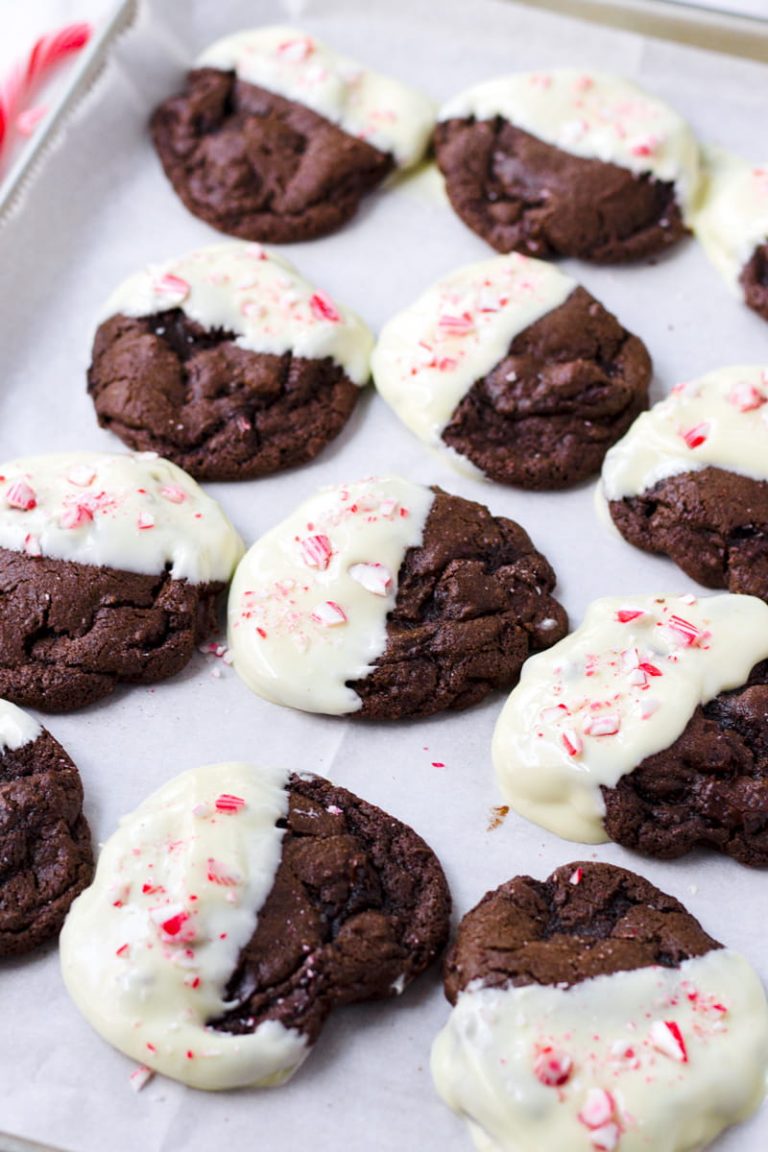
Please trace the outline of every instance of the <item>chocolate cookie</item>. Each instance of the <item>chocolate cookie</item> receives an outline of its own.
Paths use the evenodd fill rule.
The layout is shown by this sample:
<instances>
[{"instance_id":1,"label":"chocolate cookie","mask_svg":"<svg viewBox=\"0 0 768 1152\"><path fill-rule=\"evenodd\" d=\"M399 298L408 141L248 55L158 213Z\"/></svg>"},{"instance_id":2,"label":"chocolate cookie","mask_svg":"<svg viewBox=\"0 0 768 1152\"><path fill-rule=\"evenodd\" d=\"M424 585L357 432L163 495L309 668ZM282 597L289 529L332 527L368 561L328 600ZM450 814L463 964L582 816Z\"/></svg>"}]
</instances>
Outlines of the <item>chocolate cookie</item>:
<instances>
[{"instance_id":1,"label":"chocolate cookie","mask_svg":"<svg viewBox=\"0 0 768 1152\"><path fill-rule=\"evenodd\" d=\"M95 339L88 383L101 426L113 431L132 449L157 451L201 480L250 479L310 461L342 430L368 377L372 337L362 320L303 279L288 261L255 245L215 245L128 278L111 297Z\"/></svg>"},{"instance_id":2,"label":"chocolate cookie","mask_svg":"<svg viewBox=\"0 0 768 1152\"><path fill-rule=\"evenodd\" d=\"M463 221L501 253L516 251L543 258L574 256L597 262L625 262L651 255L677 242L686 231L686 212L699 182L698 146L688 126L678 115L625 80L603 74L562 70L552 72L524 73L487 82L457 96L441 110L435 136L435 150L451 204Z\"/></svg>"},{"instance_id":3,"label":"chocolate cookie","mask_svg":"<svg viewBox=\"0 0 768 1152\"><path fill-rule=\"evenodd\" d=\"M82 811L82 786L75 766L59 743L28 714L0 699L0 958L24 953L57 935L72 901L92 880L93 856L88 826Z\"/></svg>"},{"instance_id":4,"label":"chocolate cookie","mask_svg":"<svg viewBox=\"0 0 768 1152\"><path fill-rule=\"evenodd\" d=\"M489 893L463 920L445 966L446 995L455 1007L432 1049L432 1071L439 1094L469 1123L478 1145L527 1152L558 1148L627 1152L683 1152L706 1145L724 1129L755 1111L765 1093L764 1070L768 1044L768 1007L759 978L747 961L710 937L680 903L635 874L608 864L577 862L558 868L545 882L519 876Z\"/></svg>"},{"instance_id":5,"label":"chocolate cookie","mask_svg":"<svg viewBox=\"0 0 768 1152\"><path fill-rule=\"evenodd\" d=\"M699 845L716 848L747 864L768 866L768 606L755 597L724 595L696 600L695 596L610 598L593 602L580 628L546 654L528 663L498 722L492 754L506 800L523 815L569 839L596 842L609 838L650 855L672 859Z\"/></svg>"},{"instance_id":6,"label":"chocolate cookie","mask_svg":"<svg viewBox=\"0 0 768 1152\"><path fill-rule=\"evenodd\" d=\"M567 630L566 612L550 594L556 581L552 569L517 523L491 515L485 506L395 477L324 489L255 544L238 567L229 600L229 641L236 671L254 692L275 703L328 714L355 713L374 720L422 716L473 705L490 693L515 683L528 654L555 643Z\"/></svg>"},{"instance_id":7,"label":"chocolate cookie","mask_svg":"<svg viewBox=\"0 0 768 1152\"><path fill-rule=\"evenodd\" d=\"M17 460L0 468L0 693L16 702L49 711L66 711L86 705L112 692L118 683L151 683L175 674L188 662L197 644L217 626L217 602L242 551L241 541L217 504L177 467L156 457L84 453Z\"/></svg>"},{"instance_id":8,"label":"chocolate cookie","mask_svg":"<svg viewBox=\"0 0 768 1152\"><path fill-rule=\"evenodd\" d=\"M714 848L751 867L768 867L768 659L754 667L744 687L721 693L696 709L679 738L669 748L646 758L612 788L603 787L605 832L615 842L655 858L674 859L699 846Z\"/></svg>"},{"instance_id":9,"label":"chocolate cookie","mask_svg":"<svg viewBox=\"0 0 768 1152\"><path fill-rule=\"evenodd\" d=\"M707 150L707 178L704 196L693 218L693 227L707 254L734 295L740 295L749 308L768 321L768 167L754 165L719 149L711 148Z\"/></svg>"},{"instance_id":10,"label":"chocolate cookie","mask_svg":"<svg viewBox=\"0 0 768 1152\"><path fill-rule=\"evenodd\" d=\"M604 463L602 485L612 519L627 541L647 551L669 555L688 575L708 587L750 594L768 600L768 455L765 450L766 425L764 415L768 410L768 369L754 366L725 368L675 388L672 395L638 419L625 438L609 452Z\"/></svg>"},{"instance_id":11,"label":"chocolate cookie","mask_svg":"<svg viewBox=\"0 0 768 1152\"><path fill-rule=\"evenodd\" d=\"M204 52L188 76L185 91L165 101L151 117L152 137L167 176L186 208L219 230L242 238L280 243L307 240L335 231L356 213L360 200L396 168L416 164L425 151L435 118L432 106L420 93L384 76L366 70L294 28L272 27L239 33L219 41Z\"/></svg>"},{"instance_id":12,"label":"chocolate cookie","mask_svg":"<svg viewBox=\"0 0 768 1152\"><path fill-rule=\"evenodd\" d=\"M235 763L209 766L178 776L126 818L103 849L94 884L74 906L62 938L62 967L68 989L90 1023L115 1046L154 1069L202 1089L280 1083L304 1060L332 1009L345 1003L394 996L430 965L447 941L451 898L440 864L423 840L407 826L325 779Z\"/></svg>"},{"instance_id":13,"label":"chocolate cookie","mask_svg":"<svg viewBox=\"0 0 768 1152\"><path fill-rule=\"evenodd\" d=\"M663 893L639 875L610 864L579 862L559 867L545 882L521 875L486 894L476 907L464 916L444 965L445 993L451 1004L476 980L486 988L518 987L534 984L567 988L597 976L656 966L676 969L682 962L721 947L677 900Z\"/></svg>"},{"instance_id":14,"label":"chocolate cookie","mask_svg":"<svg viewBox=\"0 0 768 1152\"><path fill-rule=\"evenodd\" d=\"M583 288L547 264L516 255L467 266L444 278L385 326L372 356L372 368L377 388L407 426L428 444L448 449L481 470L490 479L532 489L554 489L576 484L598 471L607 449L623 435L646 405L652 365L645 346Z\"/></svg>"}]
</instances>

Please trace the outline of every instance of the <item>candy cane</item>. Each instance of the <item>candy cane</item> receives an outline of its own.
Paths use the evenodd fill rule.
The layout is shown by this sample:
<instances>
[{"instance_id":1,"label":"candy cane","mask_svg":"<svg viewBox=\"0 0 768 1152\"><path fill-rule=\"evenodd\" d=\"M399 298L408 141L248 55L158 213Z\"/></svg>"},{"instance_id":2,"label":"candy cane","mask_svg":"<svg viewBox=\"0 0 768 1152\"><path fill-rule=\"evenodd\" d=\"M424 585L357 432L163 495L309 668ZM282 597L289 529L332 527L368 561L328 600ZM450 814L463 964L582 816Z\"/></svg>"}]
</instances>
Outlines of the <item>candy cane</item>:
<instances>
[{"instance_id":1,"label":"candy cane","mask_svg":"<svg viewBox=\"0 0 768 1152\"><path fill-rule=\"evenodd\" d=\"M40 118L40 113L34 109L25 109L25 104L49 71L63 59L79 51L88 43L92 30L89 24L80 23L67 26L58 31L42 37L36 41L26 60L17 62L0 86L0 154L14 126L29 131Z\"/></svg>"}]
</instances>

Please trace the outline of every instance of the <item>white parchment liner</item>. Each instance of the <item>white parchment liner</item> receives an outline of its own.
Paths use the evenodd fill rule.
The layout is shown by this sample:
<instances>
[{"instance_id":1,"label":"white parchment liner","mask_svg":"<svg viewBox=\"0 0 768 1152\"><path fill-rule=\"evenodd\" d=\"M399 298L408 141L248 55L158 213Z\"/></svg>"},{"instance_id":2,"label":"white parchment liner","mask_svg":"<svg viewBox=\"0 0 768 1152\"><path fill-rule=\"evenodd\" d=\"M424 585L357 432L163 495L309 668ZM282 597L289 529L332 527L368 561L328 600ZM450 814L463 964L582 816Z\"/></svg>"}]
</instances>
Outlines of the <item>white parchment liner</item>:
<instances>
[{"instance_id":1,"label":"white parchment liner","mask_svg":"<svg viewBox=\"0 0 768 1152\"><path fill-rule=\"evenodd\" d=\"M27 192L22 208L0 231L0 344L4 359L0 406L0 458L55 450L120 448L112 437L98 429L84 383L94 317L114 284L142 263L164 259L217 239L215 232L188 214L171 192L149 145L145 123L152 105L176 89L186 66L209 41L241 26L289 19L370 65L420 86L439 102L464 87L515 68L609 65L677 106L702 136L755 160L762 160L767 68L595 28L495 0L331 0L283 5L265 0L157 0L145 4L140 21L115 47L113 64ZM469 1137L432 1090L428 1069L429 1043L448 1015L436 972L415 984L401 1000L339 1012L296 1079L280 1090L207 1096L157 1078L137 1096L128 1087L131 1064L92 1033L64 994L54 948L0 967L0 1128L76 1152L207 1151L225 1141L228 1148L469 1152ZM106 839L120 816L173 774L202 763L250 757L322 772L414 825L441 855L461 915L488 889L520 871L542 877L581 851L510 814L500 829L486 831L491 807L500 803L490 764L489 741L502 700L497 696L469 713L394 727L296 714L255 699L222 662L197 655L185 673L164 685L118 692L108 703L46 722L80 765L95 839ZM591 485L553 496L505 490L456 473L413 438L370 391L337 444L310 466L278 477L240 485L209 485L248 542L283 516L319 484L393 471L474 498L522 522L560 573L559 593L576 622L593 597L630 591L700 591L668 561L643 555L609 534L594 518ZM372 197L354 222L334 237L283 249L306 275L360 313L374 329L450 269L491 254L441 203L438 181L422 177ZM733 300L692 241L648 266L598 269L568 261L562 265L647 342L656 363L656 398L680 378L692 378L724 363L768 360L768 328ZM765 877L710 854L663 865L645 861L611 845L582 854L636 868L687 904L709 931L768 972L763 936ZM762 1152L768 1136L768 1114L718 1142L718 1152Z\"/></svg>"}]
</instances>

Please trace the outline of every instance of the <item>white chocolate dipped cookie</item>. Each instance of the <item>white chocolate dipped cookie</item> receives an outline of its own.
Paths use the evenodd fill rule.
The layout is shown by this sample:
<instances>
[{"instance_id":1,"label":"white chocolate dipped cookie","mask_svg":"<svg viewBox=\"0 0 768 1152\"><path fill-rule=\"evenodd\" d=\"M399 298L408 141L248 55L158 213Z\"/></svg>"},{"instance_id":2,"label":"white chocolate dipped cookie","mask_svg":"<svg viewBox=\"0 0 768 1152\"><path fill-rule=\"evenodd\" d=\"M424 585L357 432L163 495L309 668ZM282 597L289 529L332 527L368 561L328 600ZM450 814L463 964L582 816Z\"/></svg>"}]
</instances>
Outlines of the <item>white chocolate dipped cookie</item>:
<instances>
[{"instance_id":1,"label":"white chocolate dipped cookie","mask_svg":"<svg viewBox=\"0 0 768 1152\"><path fill-rule=\"evenodd\" d=\"M54 712L79 707L111 692L119 681L148 683L173 674L187 663L197 643L216 626L216 599L228 582L244 547L219 505L177 466L152 454L118 455L83 452L19 459L0 466L0 563L4 576L0 608L0 693L17 702Z\"/></svg>"},{"instance_id":2,"label":"white chocolate dipped cookie","mask_svg":"<svg viewBox=\"0 0 768 1152\"><path fill-rule=\"evenodd\" d=\"M168 178L187 207L219 230L248 239L282 242L305 240L336 230L356 212L360 199L383 181L392 170L412 168L425 155L434 124L435 107L426 96L401 82L370 70L294 27L272 26L238 32L214 43L197 58L184 92L168 100L156 110L151 122L154 142Z\"/></svg>"},{"instance_id":3,"label":"white chocolate dipped cookie","mask_svg":"<svg viewBox=\"0 0 768 1152\"><path fill-rule=\"evenodd\" d=\"M602 473L601 491L615 525L629 542L642 549L669 555L688 575L708 587L723 588L768 599L768 366L738 365L718 369L702 377L676 385L671 395L638 418L625 437L607 453Z\"/></svg>"},{"instance_id":4,"label":"white chocolate dipped cookie","mask_svg":"<svg viewBox=\"0 0 768 1152\"><path fill-rule=\"evenodd\" d=\"M645 346L581 286L550 265L516 254L461 267L436 283L384 326L371 359L375 386L408 428L429 446L444 449L459 466L469 464L490 479L529 488L559 488L577 483L597 471L609 446L619 439L646 405L651 366Z\"/></svg>"},{"instance_id":5,"label":"white chocolate dipped cookie","mask_svg":"<svg viewBox=\"0 0 768 1152\"><path fill-rule=\"evenodd\" d=\"M198 478L219 480L250 479L309 461L343 429L369 376L369 360L374 338L361 318L307 281L288 260L255 244L223 243L207 247L131 275L109 296L95 340L88 379L99 422L134 449L158 451Z\"/></svg>"},{"instance_id":6,"label":"white chocolate dipped cookie","mask_svg":"<svg viewBox=\"0 0 768 1152\"><path fill-rule=\"evenodd\" d=\"M705 192L692 220L693 230L709 258L733 294L743 298L746 304L764 318L768 320L768 291L765 286L765 269L768 256L768 165L755 165L723 150L714 148L706 150L706 175Z\"/></svg>"},{"instance_id":7,"label":"white chocolate dipped cookie","mask_svg":"<svg viewBox=\"0 0 768 1152\"><path fill-rule=\"evenodd\" d=\"M515 74L488 81L457 95L440 109L435 150L453 207L462 220L500 252L518 251L543 258L567 254L599 262L621 262L636 259L676 243L683 234L698 192L700 177L699 147L689 126L674 110L625 79L603 73L566 69Z\"/></svg>"},{"instance_id":8,"label":"white chocolate dipped cookie","mask_svg":"<svg viewBox=\"0 0 768 1152\"><path fill-rule=\"evenodd\" d=\"M189 771L173 779L124 819L102 850L94 883L74 905L61 938L61 965L68 991L87 1020L107 1041L146 1067L203 1090L276 1085L289 1078L309 1053L331 1009L347 1002L396 994L433 961L447 939L450 899L440 864L413 830L325 779L240 763L221 763ZM398 886L403 869L414 878L407 891ZM354 870L360 886L349 892L349 870Z\"/></svg>"},{"instance_id":9,"label":"white chocolate dipped cookie","mask_svg":"<svg viewBox=\"0 0 768 1152\"><path fill-rule=\"evenodd\" d=\"M484 506L392 476L323 489L253 545L237 569L229 599L229 640L236 672L255 693L277 704L336 715L356 713L370 719L394 719L469 706L495 688L514 683L528 652L553 644L566 630L565 612L551 596L555 575L518 524L491 515Z\"/></svg>"},{"instance_id":10,"label":"white chocolate dipped cookie","mask_svg":"<svg viewBox=\"0 0 768 1152\"><path fill-rule=\"evenodd\" d=\"M768 605L755 598L727 594L699 599L693 596L641 596L599 599L590 606L580 627L548 652L528 661L496 724L492 752L498 780L506 801L521 815L567 839L593 843L611 839L648 854L666 858L680 855L700 843L729 853L746 864L768 864L768 839L757 813L763 809L761 777L768 769L764 749L765 707L768 702Z\"/></svg>"},{"instance_id":11,"label":"white chocolate dipped cookie","mask_svg":"<svg viewBox=\"0 0 768 1152\"><path fill-rule=\"evenodd\" d=\"M768 1049L768 1006L757 974L743 957L713 941L681 904L632 873L609 865L584 862L563 866L543 883L521 876L490 893L463 920L446 963L446 994L454 1007L432 1050L432 1070L437 1090L451 1108L466 1119L478 1152L539 1152L553 1148L577 1152L689 1152L709 1145L725 1128L746 1118L763 1100Z\"/></svg>"}]
</instances>

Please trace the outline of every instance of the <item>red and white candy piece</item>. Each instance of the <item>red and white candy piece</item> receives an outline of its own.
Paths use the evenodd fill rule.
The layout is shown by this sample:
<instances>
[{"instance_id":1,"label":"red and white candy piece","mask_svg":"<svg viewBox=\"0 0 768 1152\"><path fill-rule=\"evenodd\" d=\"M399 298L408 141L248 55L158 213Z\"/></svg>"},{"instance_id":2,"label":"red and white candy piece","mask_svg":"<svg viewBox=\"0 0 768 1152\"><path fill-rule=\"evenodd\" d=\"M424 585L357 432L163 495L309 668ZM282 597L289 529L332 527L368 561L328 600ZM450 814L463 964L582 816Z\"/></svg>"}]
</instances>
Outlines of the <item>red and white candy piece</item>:
<instances>
[{"instance_id":1,"label":"red and white candy piece","mask_svg":"<svg viewBox=\"0 0 768 1152\"><path fill-rule=\"evenodd\" d=\"M311 614L311 619L316 623L324 627L337 627L346 624L348 619L346 614L339 604L333 601L325 601L315 606Z\"/></svg>"},{"instance_id":2,"label":"red and white candy piece","mask_svg":"<svg viewBox=\"0 0 768 1152\"><path fill-rule=\"evenodd\" d=\"M388 568L379 562L367 562L352 565L348 570L350 577L368 591L377 596L386 596L392 583L392 577Z\"/></svg>"},{"instance_id":3,"label":"red and white candy piece","mask_svg":"<svg viewBox=\"0 0 768 1152\"><path fill-rule=\"evenodd\" d=\"M320 570L327 570L333 551L329 536L322 534L318 534L299 540L299 548L303 562L309 567Z\"/></svg>"},{"instance_id":4,"label":"red and white candy piece","mask_svg":"<svg viewBox=\"0 0 768 1152\"><path fill-rule=\"evenodd\" d=\"M650 1042L655 1049L669 1058L682 1063L688 1063L687 1048L681 1031L676 1021L668 1021L656 1020L651 1026L649 1034Z\"/></svg>"},{"instance_id":5,"label":"red and white candy piece","mask_svg":"<svg viewBox=\"0 0 768 1152\"><path fill-rule=\"evenodd\" d=\"M81 50L91 37L91 26L82 22L67 26L36 41L26 60L17 62L0 86L0 153L7 142L14 126L19 127L19 118L24 114L25 106L46 75L62 60ZM33 115L36 110L29 110Z\"/></svg>"},{"instance_id":6,"label":"red and white candy piece","mask_svg":"<svg viewBox=\"0 0 768 1152\"><path fill-rule=\"evenodd\" d=\"M246 807L246 801L241 797L234 795L225 793L218 796L215 802L215 807L218 812L229 814L237 813Z\"/></svg>"},{"instance_id":7,"label":"red and white candy piece","mask_svg":"<svg viewBox=\"0 0 768 1152\"><path fill-rule=\"evenodd\" d=\"M173 273L165 273L154 280L152 286L155 294L162 297L163 307L175 307L182 303L188 296L191 290L190 285L187 281Z\"/></svg>"},{"instance_id":8,"label":"red and white candy piece","mask_svg":"<svg viewBox=\"0 0 768 1152\"><path fill-rule=\"evenodd\" d=\"M603 1152L611 1152L619 1146L621 1135L621 1128L618 1120L616 1102L610 1092L600 1088L589 1089L584 1105L578 1114L579 1121L589 1129L592 1147Z\"/></svg>"},{"instance_id":9,"label":"red and white candy piece","mask_svg":"<svg viewBox=\"0 0 768 1152\"><path fill-rule=\"evenodd\" d=\"M541 1048L534 1062L534 1073L539 1081L547 1087L559 1087L565 1084L570 1079L573 1069L573 1062L570 1056L564 1052L548 1046Z\"/></svg>"},{"instance_id":10,"label":"red and white candy piece","mask_svg":"<svg viewBox=\"0 0 768 1152\"><path fill-rule=\"evenodd\" d=\"M5 498L6 504L10 507L22 511L29 511L34 509L37 505L37 500L35 491L25 480L19 480L12 484L6 489Z\"/></svg>"},{"instance_id":11,"label":"red and white candy piece","mask_svg":"<svg viewBox=\"0 0 768 1152\"><path fill-rule=\"evenodd\" d=\"M342 317L334 303L326 293L318 291L314 293L310 299L310 307L312 312L316 319L333 323L341 323Z\"/></svg>"}]
</instances>

